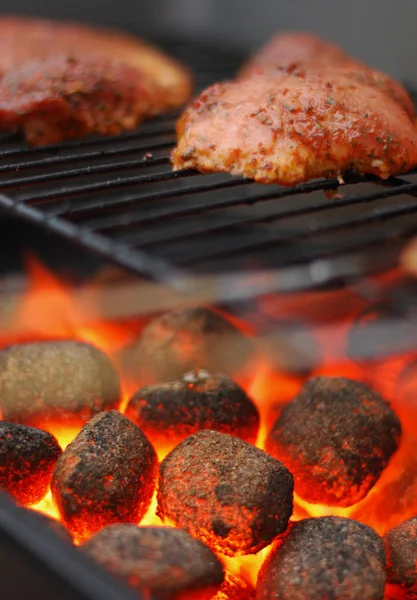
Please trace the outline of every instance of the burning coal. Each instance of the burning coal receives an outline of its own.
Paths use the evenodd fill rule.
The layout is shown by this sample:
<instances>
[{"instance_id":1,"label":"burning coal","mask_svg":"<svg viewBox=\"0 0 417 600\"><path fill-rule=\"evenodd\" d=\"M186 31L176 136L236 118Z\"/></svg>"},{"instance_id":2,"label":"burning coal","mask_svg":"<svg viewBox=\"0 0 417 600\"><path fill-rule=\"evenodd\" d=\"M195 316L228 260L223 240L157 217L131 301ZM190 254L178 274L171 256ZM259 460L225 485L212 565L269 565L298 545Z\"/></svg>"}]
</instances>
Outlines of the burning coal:
<instances>
[{"instance_id":1,"label":"burning coal","mask_svg":"<svg viewBox=\"0 0 417 600\"><path fill-rule=\"evenodd\" d=\"M417 429L412 418L417 379L414 356L385 357L385 338L375 338L381 352L371 366L362 352L368 327L378 322L384 311L358 317L352 330L352 315L344 309L339 333L308 330L318 350L306 368L283 368L282 341L271 336L254 342L243 325L208 307L183 307L146 322L142 317L110 324L93 312L98 290L90 289L86 297L95 301L74 306L67 290L40 271L48 286L48 297L29 295L15 313L19 336L9 330L0 358L0 485L24 510L35 509L44 523L116 576L138 590L158 594L165 600L261 600L265 599L386 600L415 592L417 488ZM336 346L354 358L328 361ZM386 567L381 534L389 557Z\"/></svg>"},{"instance_id":2,"label":"burning coal","mask_svg":"<svg viewBox=\"0 0 417 600\"><path fill-rule=\"evenodd\" d=\"M189 437L176 447L161 463L158 493L158 515L165 521L172 522L208 544L212 548L230 556L255 553L269 545L276 536L286 530L293 508L293 478L284 465L261 450L235 437L212 431L203 431Z\"/></svg>"},{"instance_id":3,"label":"burning coal","mask_svg":"<svg viewBox=\"0 0 417 600\"><path fill-rule=\"evenodd\" d=\"M190 435L204 429L208 429L235 435L252 444L256 442L259 429L259 414L257 408L242 388L229 378L222 375L210 375L207 371L196 370L184 375L180 381L155 385L142 388L135 393L127 406L126 415L137 424L157 447L173 447Z\"/></svg>"},{"instance_id":4,"label":"burning coal","mask_svg":"<svg viewBox=\"0 0 417 600\"><path fill-rule=\"evenodd\" d=\"M414 517L396 526L385 534L384 539L387 557L387 571L388 581L394 584L398 584L405 594L411 598L415 597L417 593L417 564L416 560L417 550L417 517Z\"/></svg>"},{"instance_id":5,"label":"burning coal","mask_svg":"<svg viewBox=\"0 0 417 600\"><path fill-rule=\"evenodd\" d=\"M54 467L62 451L54 436L47 432L23 425L0 421L0 488L6 491L18 504L27 505L34 505L44 498L49 488Z\"/></svg>"},{"instance_id":6,"label":"burning coal","mask_svg":"<svg viewBox=\"0 0 417 600\"><path fill-rule=\"evenodd\" d=\"M123 581L128 583L140 593L147 592L156 594L158 598L175 600L186 598L193 600L208 600L214 596L223 582L224 576L222 564L208 548L183 530L165 527L138 527L126 524L106 526L81 547L88 554L97 562Z\"/></svg>"},{"instance_id":7,"label":"burning coal","mask_svg":"<svg viewBox=\"0 0 417 600\"><path fill-rule=\"evenodd\" d=\"M353 505L365 497L381 475L399 444L401 429L399 419L386 401L364 384L343 378L322 378L309 380L297 396L281 413L266 440L266 449L274 456L279 457L294 475L296 483L295 489L301 498L309 502L345 507Z\"/></svg>"},{"instance_id":8,"label":"burning coal","mask_svg":"<svg viewBox=\"0 0 417 600\"><path fill-rule=\"evenodd\" d=\"M152 321L144 330L139 341L132 349L128 356L128 360L133 377L143 385L180 380L184 374L197 368L202 368L213 374L220 373L235 376L243 370L253 352L252 341L238 329L227 319L217 312L208 308L199 306L180 309L166 313Z\"/></svg>"},{"instance_id":9,"label":"burning coal","mask_svg":"<svg viewBox=\"0 0 417 600\"><path fill-rule=\"evenodd\" d=\"M386 577L384 547L382 541L374 530L360 523L340 517L326 517L314 519L306 519L292 525L284 538L276 543L260 571L257 588L257 600L270 600L275 597L284 600L312 600L336 598L346 600L377 600L383 597Z\"/></svg>"},{"instance_id":10,"label":"burning coal","mask_svg":"<svg viewBox=\"0 0 417 600\"><path fill-rule=\"evenodd\" d=\"M107 355L90 345L76 341L55 341L14 345L0 353L0 407L4 420L36 426L47 421L56 420L61 422L70 421L86 422L98 412L118 407L120 400L120 384L118 375Z\"/></svg>"},{"instance_id":11,"label":"burning coal","mask_svg":"<svg viewBox=\"0 0 417 600\"><path fill-rule=\"evenodd\" d=\"M139 523L148 509L155 487L157 464L156 453L143 432L127 418L116 411L102 412L90 420L66 449L58 461L54 470L51 487L53 497L64 523L77 540L87 539L106 525L122 522Z\"/></svg>"}]
</instances>

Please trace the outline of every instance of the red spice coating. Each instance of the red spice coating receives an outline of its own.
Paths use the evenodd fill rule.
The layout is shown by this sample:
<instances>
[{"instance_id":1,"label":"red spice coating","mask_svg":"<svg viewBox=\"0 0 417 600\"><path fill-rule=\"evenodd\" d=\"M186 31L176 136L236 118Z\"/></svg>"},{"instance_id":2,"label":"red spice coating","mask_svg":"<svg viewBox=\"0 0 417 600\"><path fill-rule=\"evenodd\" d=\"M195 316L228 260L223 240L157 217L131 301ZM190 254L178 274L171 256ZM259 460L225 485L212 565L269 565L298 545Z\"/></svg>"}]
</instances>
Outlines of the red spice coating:
<instances>
[{"instance_id":1,"label":"red spice coating","mask_svg":"<svg viewBox=\"0 0 417 600\"><path fill-rule=\"evenodd\" d=\"M242 80L215 84L204 91L186 110L177 123L178 143L172 154L173 169L197 169L202 173L225 172L251 179L263 184L275 183L286 186L293 186L315 178L332 178L351 170L387 179L391 175L408 171L417 165L417 134L412 121L402 106L369 78L349 68L327 68L297 75L278 72Z\"/></svg>"},{"instance_id":2,"label":"red spice coating","mask_svg":"<svg viewBox=\"0 0 417 600\"><path fill-rule=\"evenodd\" d=\"M182 442L165 458L160 467L157 514L166 522L172 522L185 529L215 550L230 556L255 553L270 544L274 537L285 531L293 508L293 478L290 472L279 462L261 450L235 437L217 432L206 430L193 435Z\"/></svg>"},{"instance_id":3,"label":"red spice coating","mask_svg":"<svg viewBox=\"0 0 417 600\"><path fill-rule=\"evenodd\" d=\"M214 430L234 435L250 443L255 443L259 427L259 415L255 405L242 389L229 378L221 375L210 375L205 371L198 370L185 375L181 381L144 387L137 391L130 401L125 414L140 427L156 447L162 444L172 448L190 435L204 429Z\"/></svg>"},{"instance_id":4,"label":"red spice coating","mask_svg":"<svg viewBox=\"0 0 417 600\"><path fill-rule=\"evenodd\" d=\"M417 592L417 517L413 517L397 526L389 531L384 535L384 539L387 561L387 575L389 583L400 584L405 591L413 597Z\"/></svg>"},{"instance_id":5,"label":"red spice coating","mask_svg":"<svg viewBox=\"0 0 417 600\"><path fill-rule=\"evenodd\" d=\"M25 506L38 503L45 496L49 488L53 469L62 451L54 436L47 432L27 426L0 421L0 488L8 493L17 503Z\"/></svg>"},{"instance_id":6,"label":"red spice coating","mask_svg":"<svg viewBox=\"0 0 417 600\"><path fill-rule=\"evenodd\" d=\"M292 402L283 409L266 440L266 449L272 455L280 459L293 473L295 481L295 490L305 501L345 507L352 505L364 498L378 480L393 454L397 450L401 434L400 421L389 405L380 395L364 384L344 378L318 377L307 382Z\"/></svg>"},{"instance_id":7,"label":"red spice coating","mask_svg":"<svg viewBox=\"0 0 417 600\"><path fill-rule=\"evenodd\" d=\"M397 82L384 73L374 70L357 60L345 54L339 46L327 42L309 33L297 32L289 32L274 36L243 68L240 74L240 78L248 78L258 74L272 74L277 71L286 71L292 73L309 73L326 68L335 68L350 69L353 77L360 81L364 78L390 96L404 108L411 118L414 113L414 106L411 98L405 89Z\"/></svg>"},{"instance_id":8,"label":"red spice coating","mask_svg":"<svg viewBox=\"0 0 417 600\"><path fill-rule=\"evenodd\" d=\"M257 600L382 600L384 594L385 578L385 555L382 541L375 531L367 526L349 519L337 517L325 517L314 519L307 519L294 523L285 536L277 542L261 568L258 578L256 596Z\"/></svg>"},{"instance_id":9,"label":"red spice coating","mask_svg":"<svg viewBox=\"0 0 417 600\"><path fill-rule=\"evenodd\" d=\"M178 107L186 101L191 91L191 79L187 70L157 49L134 37L112 30L93 28L75 23L16 17L2 16L0 20L0 129L7 130L23 129L27 141L34 145L41 145L84 136L91 133L114 134L126 129L131 129L148 116L162 113Z\"/></svg>"},{"instance_id":10,"label":"red spice coating","mask_svg":"<svg viewBox=\"0 0 417 600\"><path fill-rule=\"evenodd\" d=\"M142 595L152 594L164 600L210 600L221 584L224 576L222 565L210 549L183 530L165 527L138 527L128 524L108 525L82 546L82 550L89 554L96 562L124 582L130 585Z\"/></svg>"},{"instance_id":11,"label":"red spice coating","mask_svg":"<svg viewBox=\"0 0 417 600\"><path fill-rule=\"evenodd\" d=\"M54 500L64 522L76 540L85 540L106 525L122 522L137 523L142 519L148 508L154 491L157 471L157 459L154 449L142 431L127 418L116 411L99 413L85 425L81 431L68 446L54 469L51 488Z\"/></svg>"},{"instance_id":12,"label":"red spice coating","mask_svg":"<svg viewBox=\"0 0 417 600\"><path fill-rule=\"evenodd\" d=\"M0 352L0 409L5 420L37 426L41 424L46 427L46 422L57 420L61 423L74 420L84 423L99 412L117 407L120 401L120 384L118 375L111 361L105 353L89 344L77 341L66 340L60 341L27 343L14 345Z\"/></svg>"},{"instance_id":13,"label":"red spice coating","mask_svg":"<svg viewBox=\"0 0 417 600\"><path fill-rule=\"evenodd\" d=\"M154 319L144 330L139 343L133 350L129 360L133 377L143 385L168 382L181 379L184 373L199 368L205 369L211 373L222 373L232 376L242 369L252 351L252 342L229 321L215 311L202 306L193 306L170 311Z\"/></svg>"}]
</instances>

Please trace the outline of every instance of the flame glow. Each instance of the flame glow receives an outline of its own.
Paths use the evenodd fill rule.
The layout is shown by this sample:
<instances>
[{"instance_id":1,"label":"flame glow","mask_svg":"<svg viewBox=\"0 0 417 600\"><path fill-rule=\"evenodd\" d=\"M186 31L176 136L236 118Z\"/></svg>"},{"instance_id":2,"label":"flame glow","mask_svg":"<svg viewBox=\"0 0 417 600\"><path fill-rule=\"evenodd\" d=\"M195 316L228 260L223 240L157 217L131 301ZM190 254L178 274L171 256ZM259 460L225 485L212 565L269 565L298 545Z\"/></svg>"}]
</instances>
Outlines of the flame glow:
<instances>
[{"instance_id":1,"label":"flame glow","mask_svg":"<svg viewBox=\"0 0 417 600\"><path fill-rule=\"evenodd\" d=\"M30 284L15 313L13 321L14 338L9 333L0 345L4 346L14 342L69 338L90 342L104 351L117 363L120 351L132 341L133 334L137 335L138 323L132 326L133 321L118 323L103 320L98 313L94 303L77 302L74 298L73 290L55 277L37 261L32 258L27 261ZM295 496L294 520L312 516L335 515L350 516L373 526L381 533L417 512L417 461L407 460L411 453L416 455L417 443L411 435L394 458L373 490L359 505L344 509L310 504ZM303 384L302 378L278 372L274 366L263 359L254 366L254 376L247 385L247 391L257 405L261 416L261 424L257 446L263 449L267 433L284 405L291 400ZM404 358L381 364L372 382L375 387L390 399L402 418L407 430L415 428L412 422L416 419L406 419L407 415L415 414L414 407L405 404L394 382L403 366ZM338 375L369 382L369 371L349 361L332 362L326 359L326 355L331 353L329 337L327 332L322 347L326 348L323 365L315 371L314 375ZM254 556L223 559L230 573L239 575L254 583L259 569L270 549L266 548ZM63 448L67 447L80 428L48 423L45 427L55 435ZM59 514L49 494L33 508L59 520ZM124 377L123 383L123 400L119 409L123 412L131 395L135 390L135 382ZM156 494L142 524L162 525L156 514ZM398 510L394 511L392 500L384 507L388 494L402 494ZM167 449L160 447L156 449L160 460L166 455ZM340 330L346 333L350 321ZM417 390L417 368L415 385ZM88 298L94 298L94 292Z\"/></svg>"}]
</instances>

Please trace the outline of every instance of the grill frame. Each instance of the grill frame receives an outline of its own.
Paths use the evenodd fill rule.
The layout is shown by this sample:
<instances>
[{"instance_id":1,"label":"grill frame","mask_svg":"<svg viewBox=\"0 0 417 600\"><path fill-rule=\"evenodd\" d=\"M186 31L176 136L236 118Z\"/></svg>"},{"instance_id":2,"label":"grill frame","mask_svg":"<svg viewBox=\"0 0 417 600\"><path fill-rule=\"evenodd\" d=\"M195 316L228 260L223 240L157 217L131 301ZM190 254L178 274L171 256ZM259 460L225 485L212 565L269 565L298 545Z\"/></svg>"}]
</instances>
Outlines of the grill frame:
<instances>
[{"instance_id":1,"label":"grill frame","mask_svg":"<svg viewBox=\"0 0 417 600\"><path fill-rule=\"evenodd\" d=\"M196 290L210 289L209 296L219 302L246 300L270 292L289 293L351 284L371 275L396 267L399 253L408 239L417 232L417 171L383 181L371 176L348 174L343 186L336 180L314 181L291 188L258 185L246 180L216 175L202 176L192 171L171 172L168 152L174 143L175 115L149 120L136 132L113 138L84 140L38 149L27 149L17 137L0 140L0 206L6 213L33 223L141 276L168 284L185 296L196 295ZM197 91L211 83L232 76L241 63L241 57L193 44L168 42L162 45L189 65L195 74ZM337 189L343 197L330 200L323 194Z\"/></svg>"}]
</instances>

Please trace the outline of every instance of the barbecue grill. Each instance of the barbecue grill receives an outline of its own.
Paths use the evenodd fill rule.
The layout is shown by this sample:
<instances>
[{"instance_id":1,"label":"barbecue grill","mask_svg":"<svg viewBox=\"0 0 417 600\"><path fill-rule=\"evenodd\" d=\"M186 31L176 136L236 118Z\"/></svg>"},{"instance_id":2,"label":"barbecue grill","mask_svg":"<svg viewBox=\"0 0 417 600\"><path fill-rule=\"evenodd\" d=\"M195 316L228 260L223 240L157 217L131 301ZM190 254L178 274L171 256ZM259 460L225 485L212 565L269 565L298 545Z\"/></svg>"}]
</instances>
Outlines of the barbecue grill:
<instances>
[{"instance_id":1,"label":"barbecue grill","mask_svg":"<svg viewBox=\"0 0 417 600\"><path fill-rule=\"evenodd\" d=\"M288 293L336 288L354 283L375 299L374 276L396 267L400 251L417 230L417 171L383 181L374 177L348 174L343 184L336 180L317 180L288 189L275 185L261 186L247 180L221 175L204 176L192 171L172 172L168 156L175 140L175 116L155 118L143 124L138 131L112 138L95 138L38 149L26 148L19 137L3 138L0 142L0 206L6 214L34 224L55 235L57 242L63 238L142 277L166 284L187 298L226 304L248 301L272 292ZM27 518L23 519L6 499L0 498L1 555L10 559L9 579L3 580L7 598L24 598L37 582L48 582L42 591L44 600L57 597L78 600L133 599L133 595L85 561L81 556ZM163 45L166 50L188 64L195 74L198 90L215 81L231 78L243 60L241 56L196 44L170 42ZM413 288L398 290L397 306L416 297ZM26 573L23 582L20 569Z\"/></svg>"},{"instance_id":2,"label":"barbecue grill","mask_svg":"<svg viewBox=\"0 0 417 600\"><path fill-rule=\"evenodd\" d=\"M337 180L317 180L288 189L276 185L262 186L243 179L222 175L203 176L193 171L172 172L168 157L175 140L175 117L161 117L146 123L137 132L114 138L96 139L37 149L27 149L18 139L4 139L0 146L0 205L6 212L37 224L134 272L172 285L185 294L194 293L201 286L215 288L218 301L235 300L271 291L291 292L344 283L395 267L400 249L417 228L417 172L383 181L370 176L348 175L342 187ZM241 57L194 45L171 43L164 48L188 64L196 75L197 89L202 88L213 82L231 77L241 62ZM325 195L339 189L338 197L331 199Z\"/></svg>"}]
</instances>

